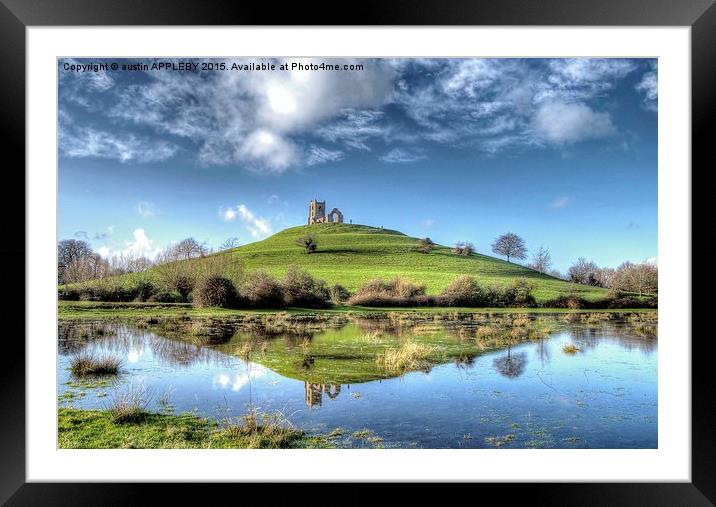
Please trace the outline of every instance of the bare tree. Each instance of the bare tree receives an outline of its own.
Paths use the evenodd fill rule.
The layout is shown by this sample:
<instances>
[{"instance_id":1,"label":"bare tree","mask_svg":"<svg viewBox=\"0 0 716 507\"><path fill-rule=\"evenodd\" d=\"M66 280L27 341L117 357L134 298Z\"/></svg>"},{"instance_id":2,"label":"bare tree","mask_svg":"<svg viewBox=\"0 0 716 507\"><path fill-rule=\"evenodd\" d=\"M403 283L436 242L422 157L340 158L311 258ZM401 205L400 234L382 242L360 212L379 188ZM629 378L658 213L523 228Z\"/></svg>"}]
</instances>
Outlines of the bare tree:
<instances>
[{"instance_id":1,"label":"bare tree","mask_svg":"<svg viewBox=\"0 0 716 507\"><path fill-rule=\"evenodd\" d=\"M549 275L556 278L563 280L565 280L566 279L563 273L556 269L550 269L548 272Z\"/></svg>"},{"instance_id":2,"label":"bare tree","mask_svg":"<svg viewBox=\"0 0 716 507\"><path fill-rule=\"evenodd\" d=\"M538 250L534 253L530 267L535 270L542 274L546 273L549 269L552 263L550 251L542 246L540 246Z\"/></svg>"},{"instance_id":3,"label":"bare tree","mask_svg":"<svg viewBox=\"0 0 716 507\"><path fill-rule=\"evenodd\" d=\"M428 237L421 239L418 242L418 251L422 253L430 253L433 249L435 245L435 243Z\"/></svg>"},{"instance_id":4,"label":"bare tree","mask_svg":"<svg viewBox=\"0 0 716 507\"><path fill-rule=\"evenodd\" d=\"M75 283L104 278L111 275L111 270L108 262L95 253L82 256L73 260L66 267L63 274L63 283Z\"/></svg>"},{"instance_id":5,"label":"bare tree","mask_svg":"<svg viewBox=\"0 0 716 507\"><path fill-rule=\"evenodd\" d=\"M304 249L306 254L311 254L316 252L318 247L314 237L309 235L298 238L296 241L296 244Z\"/></svg>"},{"instance_id":6,"label":"bare tree","mask_svg":"<svg viewBox=\"0 0 716 507\"><path fill-rule=\"evenodd\" d=\"M474 252L474 245L469 242L461 242L463 241L457 243L453 249L453 253L460 255L467 256L471 256Z\"/></svg>"},{"instance_id":7,"label":"bare tree","mask_svg":"<svg viewBox=\"0 0 716 507\"><path fill-rule=\"evenodd\" d=\"M575 283L594 286L598 285L598 274L599 268L593 261L587 261L584 257L580 257L569 269L567 274L569 280Z\"/></svg>"},{"instance_id":8,"label":"bare tree","mask_svg":"<svg viewBox=\"0 0 716 507\"><path fill-rule=\"evenodd\" d=\"M629 262L625 262L617 268L612 287L614 290L618 290L638 293L640 295L658 292L658 269L656 265L646 262L636 264Z\"/></svg>"},{"instance_id":9,"label":"bare tree","mask_svg":"<svg viewBox=\"0 0 716 507\"><path fill-rule=\"evenodd\" d=\"M74 262L79 261L82 257L90 256L94 254L91 247L86 241L71 239L67 240L63 240L58 243L58 283L69 283L69 281L65 279L65 272L68 266Z\"/></svg>"},{"instance_id":10,"label":"bare tree","mask_svg":"<svg viewBox=\"0 0 716 507\"><path fill-rule=\"evenodd\" d=\"M527 254L526 244L522 238L516 234L509 232L498 237L492 245L492 250L495 254L506 256L508 262L510 262L510 258L521 259L525 259Z\"/></svg>"},{"instance_id":11,"label":"bare tree","mask_svg":"<svg viewBox=\"0 0 716 507\"><path fill-rule=\"evenodd\" d=\"M205 243L201 243L192 237L190 237L183 240L167 249L166 253L175 260L186 260L201 257L208 255L209 250Z\"/></svg>"},{"instance_id":12,"label":"bare tree","mask_svg":"<svg viewBox=\"0 0 716 507\"><path fill-rule=\"evenodd\" d=\"M220 250L227 250L235 248L241 245L238 238L236 237L230 237L225 240L220 246Z\"/></svg>"}]
</instances>

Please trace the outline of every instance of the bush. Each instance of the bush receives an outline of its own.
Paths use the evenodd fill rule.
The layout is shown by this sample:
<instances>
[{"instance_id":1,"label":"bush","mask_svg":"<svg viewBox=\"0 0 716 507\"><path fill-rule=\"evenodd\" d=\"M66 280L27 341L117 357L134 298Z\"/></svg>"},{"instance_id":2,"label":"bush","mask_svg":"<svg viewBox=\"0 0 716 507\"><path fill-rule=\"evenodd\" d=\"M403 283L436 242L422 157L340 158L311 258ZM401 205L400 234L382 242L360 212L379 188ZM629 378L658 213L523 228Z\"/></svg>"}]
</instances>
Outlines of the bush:
<instances>
[{"instance_id":1,"label":"bush","mask_svg":"<svg viewBox=\"0 0 716 507\"><path fill-rule=\"evenodd\" d=\"M482 287L475 277L467 276L460 276L448 285L439 298L440 306L490 307L522 306L527 307L536 306L535 300L531 293L534 285L523 278L515 280L506 287L495 286L487 287Z\"/></svg>"},{"instance_id":2,"label":"bush","mask_svg":"<svg viewBox=\"0 0 716 507\"><path fill-rule=\"evenodd\" d=\"M428 237L419 240L417 250L422 253L430 253L433 249L435 247L435 243Z\"/></svg>"},{"instance_id":3,"label":"bush","mask_svg":"<svg viewBox=\"0 0 716 507\"><path fill-rule=\"evenodd\" d=\"M347 301L347 305L376 306L422 306L433 305L436 303L435 299L425 295L425 286L421 284L417 284L401 277L398 277L387 281L379 278L373 279L365 284L352 296Z\"/></svg>"},{"instance_id":4,"label":"bush","mask_svg":"<svg viewBox=\"0 0 716 507\"><path fill-rule=\"evenodd\" d=\"M475 277L464 275L452 281L443 291L440 296L441 306L453 306L474 307L487 306L487 293L480 285Z\"/></svg>"},{"instance_id":5,"label":"bush","mask_svg":"<svg viewBox=\"0 0 716 507\"><path fill-rule=\"evenodd\" d=\"M193 294L193 305L200 307L218 307L229 308L233 307L237 304L238 296L236 289L230 280L221 276L213 275L201 280L194 289Z\"/></svg>"},{"instance_id":6,"label":"bush","mask_svg":"<svg viewBox=\"0 0 716 507\"><path fill-rule=\"evenodd\" d=\"M467 242L458 242L453 249L453 253L464 256L471 256L474 251L474 244Z\"/></svg>"},{"instance_id":7,"label":"bush","mask_svg":"<svg viewBox=\"0 0 716 507\"><path fill-rule=\"evenodd\" d=\"M68 287L58 288L58 299L68 301L80 301L80 290L74 287L70 288Z\"/></svg>"},{"instance_id":8,"label":"bush","mask_svg":"<svg viewBox=\"0 0 716 507\"><path fill-rule=\"evenodd\" d=\"M239 293L242 299L250 306L256 308L279 308L283 306L284 302L282 286L277 281L264 271L256 271L249 274L245 279L240 288Z\"/></svg>"},{"instance_id":9,"label":"bush","mask_svg":"<svg viewBox=\"0 0 716 507\"><path fill-rule=\"evenodd\" d=\"M283 293L283 301L286 306L296 306L306 308L325 308L330 306L329 293L324 281L315 279L307 272L291 266L281 282Z\"/></svg>"},{"instance_id":10,"label":"bush","mask_svg":"<svg viewBox=\"0 0 716 507\"><path fill-rule=\"evenodd\" d=\"M157 288L148 280L141 280L136 283L136 285L129 290L134 295L133 299L134 301L143 302L148 301L151 296L157 292Z\"/></svg>"},{"instance_id":11,"label":"bush","mask_svg":"<svg viewBox=\"0 0 716 507\"><path fill-rule=\"evenodd\" d=\"M341 285L337 284L329 287L329 298L332 303L336 305L341 305L345 304L347 300L351 297L351 293L344 287Z\"/></svg>"},{"instance_id":12,"label":"bush","mask_svg":"<svg viewBox=\"0 0 716 507\"><path fill-rule=\"evenodd\" d=\"M304 249L305 253L309 254L314 253L317 251L318 246L313 236L308 235L299 238L296 240L296 244Z\"/></svg>"},{"instance_id":13,"label":"bush","mask_svg":"<svg viewBox=\"0 0 716 507\"><path fill-rule=\"evenodd\" d=\"M556 298L542 303L543 307L559 308L574 309L578 309L587 308L590 306L590 302L586 300L575 295L563 295Z\"/></svg>"},{"instance_id":14,"label":"bush","mask_svg":"<svg viewBox=\"0 0 716 507\"><path fill-rule=\"evenodd\" d=\"M154 294L147 299L147 302L168 303L178 303L182 302L181 296L176 292L171 292L161 291Z\"/></svg>"}]
</instances>

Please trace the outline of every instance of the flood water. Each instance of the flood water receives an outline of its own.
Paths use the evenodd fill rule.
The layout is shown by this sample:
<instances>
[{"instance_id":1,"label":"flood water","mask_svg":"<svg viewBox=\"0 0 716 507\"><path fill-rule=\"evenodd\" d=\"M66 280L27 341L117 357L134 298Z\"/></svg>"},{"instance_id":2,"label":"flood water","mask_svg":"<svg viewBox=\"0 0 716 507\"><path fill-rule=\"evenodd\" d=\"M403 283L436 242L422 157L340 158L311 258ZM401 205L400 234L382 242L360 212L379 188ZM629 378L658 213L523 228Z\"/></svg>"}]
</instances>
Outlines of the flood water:
<instances>
[{"instance_id":1,"label":"flood water","mask_svg":"<svg viewBox=\"0 0 716 507\"><path fill-rule=\"evenodd\" d=\"M431 321L376 317L369 319L348 317L296 326L211 320L199 323L186 319L181 322L152 320L62 321L59 326L58 383L59 406L104 410L119 391L138 388L146 393L151 411L179 414L192 411L202 416L217 418L240 415L252 409L267 412L280 411L292 424L312 433L327 434L339 428L344 436L335 440L338 446L402 448L657 448L657 340L655 314L647 319L604 314L600 316L533 316L528 325L509 316L456 318L447 316ZM81 385L68 369L72 357L80 352L122 358L122 366L116 379ZM386 369L376 357L387 350L397 350L408 342L420 343L437 355L402 369ZM530 326L540 326L537 333L513 332ZM359 434L375 435L372 445Z\"/></svg>"}]
</instances>

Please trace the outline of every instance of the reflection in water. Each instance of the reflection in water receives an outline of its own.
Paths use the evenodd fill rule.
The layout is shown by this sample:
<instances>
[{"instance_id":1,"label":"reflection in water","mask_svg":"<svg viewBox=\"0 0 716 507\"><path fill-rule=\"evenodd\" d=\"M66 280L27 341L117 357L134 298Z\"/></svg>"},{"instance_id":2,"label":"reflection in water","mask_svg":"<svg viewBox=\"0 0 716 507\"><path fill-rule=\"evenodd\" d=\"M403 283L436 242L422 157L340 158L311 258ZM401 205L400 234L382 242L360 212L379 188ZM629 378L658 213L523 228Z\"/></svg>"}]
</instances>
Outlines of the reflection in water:
<instances>
[{"instance_id":1,"label":"reflection in water","mask_svg":"<svg viewBox=\"0 0 716 507\"><path fill-rule=\"evenodd\" d=\"M506 356L495 358L493 364L496 370L502 375L508 378L516 378L520 376L524 373L527 362L526 354L524 352L514 353L511 352L511 345L508 345Z\"/></svg>"},{"instance_id":2,"label":"reflection in water","mask_svg":"<svg viewBox=\"0 0 716 507\"><path fill-rule=\"evenodd\" d=\"M332 400L336 399L341 391L341 385L329 384L315 384L306 382L304 383L306 404L309 408L320 406L322 405L322 395L325 394Z\"/></svg>"},{"instance_id":3,"label":"reflection in water","mask_svg":"<svg viewBox=\"0 0 716 507\"><path fill-rule=\"evenodd\" d=\"M480 447L495 441L495 435L516 435L512 447L656 447L656 315L641 317L607 314L549 316L393 314L372 318L309 318L293 323L285 316L268 320L164 319L59 322L58 367L60 395L75 388L67 365L76 353L121 356L125 363L118 381L145 384L157 393L172 391L171 404L178 413L194 410L214 418L218 407L227 405L240 413L251 407L285 412L295 424L310 430L327 431L340 427L355 431L370 428L399 446L440 447ZM434 350L422 371L385 372L376 359L387 350L399 351L410 341ZM66 403L85 408L103 408L100 388L83 396L65 396ZM581 350L571 357L560 352L569 341ZM338 396L353 385L352 396Z\"/></svg>"}]
</instances>

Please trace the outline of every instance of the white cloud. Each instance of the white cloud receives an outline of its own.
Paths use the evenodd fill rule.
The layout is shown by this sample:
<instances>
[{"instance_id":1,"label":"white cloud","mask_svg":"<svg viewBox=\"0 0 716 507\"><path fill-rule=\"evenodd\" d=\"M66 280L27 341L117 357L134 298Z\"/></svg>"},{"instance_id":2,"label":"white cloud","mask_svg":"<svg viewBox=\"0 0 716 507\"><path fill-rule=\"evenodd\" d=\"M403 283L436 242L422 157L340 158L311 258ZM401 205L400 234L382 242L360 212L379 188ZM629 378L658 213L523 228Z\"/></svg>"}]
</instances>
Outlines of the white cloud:
<instances>
[{"instance_id":1,"label":"white cloud","mask_svg":"<svg viewBox=\"0 0 716 507\"><path fill-rule=\"evenodd\" d=\"M117 160L124 163L131 162L143 163L163 161L173 157L178 151L177 146L162 140L150 140L141 138L133 134L111 133L90 128L80 128L74 129L60 128L60 149L63 154L69 157L80 158L92 157Z\"/></svg>"},{"instance_id":2,"label":"white cloud","mask_svg":"<svg viewBox=\"0 0 716 507\"><path fill-rule=\"evenodd\" d=\"M418 161L422 160L426 158L423 154L408 150L399 148L396 148L391 150L380 158L383 161L389 163L409 163Z\"/></svg>"},{"instance_id":3,"label":"white cloud","mask_svg":"<svg viewBox=\"0 0 716 507\"><path fill-rule=\"evenodd\" d=\"M141 201L136 204L136 211L142 216L146 218L152 217L156 215L156 208L153 202Z\"/></svg>"},{"instance_id":4,"label":"white cloud","mask_svg":"<svg viewBox=\"0 0 716 507\"><path fill-rule=\"evenodd\" d=\"M125 243L125 248L116 250L106 245L100 247L96 250L102 257L107 258L117 255L122 255L136 257L147 257L151 259L155 258L160 253L161 248L155 245L155 241L150 239L143 228L137 228L132 232L133 239Z\"/></svg>"},{"instance_id":5,"label":"white cloud","mask_svg":"<svg viewBox=\"0 0 716 507\"><path fill-rule=\"evenodd\" d=\"M198 160L205 165L245 164L253 169L280 172L294 166L320 163L336 159L316 156L314 149L303 150L295 138L344 115L344 111L380 107L390 99L395 69L381 61L364 62L364 71L354 72L302 71L250 72L224 72L208 74L150 73L148 84L128 86L121 92L119 101L110 111L111 117L133 123L150 126L157 131L191 139L198 144ZM320 60L297 60L302 64L321 64ZM343 65L353 60L331 60L330 64ZM235 63L246 64L250 60L240 60Z\"/></svg>"},{"instance_id":6,"label":"white cloud","mask_svg":"<svg viewBox=\"0 0 716 507\"><path fill-rule=\"evenodd\" d=\"M436 222L434 219L430 218L423 220L422 224L424 228L430 228L434 226Z\"/></svg>"},{"instance_id":7,"label":"white cloud","mask_svg":"<svg viewBox=\"0 0 716 507\"><path fill-rule=\"evenodd\" d=\"M556 198L550 203L550 207L556 209L560 209L565 208L569 203L570 205L571 200L569 197L565 196L561 196Z\"/></svg>"},{"instance_id":8,"label":"white cloud","mask_svg":"<svg viewBox=\"0 0 716 507\"><path fill-rule=\"evenodd\" d=\"M539 138L551 144L560 145L570 144L585 140L605 137L613 134L615 130L608 112L595 112L588 106L582 103L547 102L541 105L534 116L533 125L535 132Z\"/></svg>"},{"instance_id":9,"label":"white cloud","mask_svg":"<svg viewBox=\"0 0 716 507\"><path fill-rule=\"evenodd\" d=\"M264 129L260 129L253 132L247 136L239 150L240 155L250 160L253 168L263 169L272 172L281 172L298 163L299 152L296 147L291 141L287 140L272 132Z\"/></svg>"},{"instance_id":10,"label":"white cloud","mask_svg":"<svg viewBox=\"0 0 716 507\"><path fill-rule=\"evenodd\" d=\"M643 102L646 109L656 112L658 109L658 79L656 69L645 73L639 83L635 86L636 90L644 94Z\"/></svg>"},{"instance_id":11,"label":"white cloud","mask_svg":"<svg viewBox=\"0 0 716 507\"><path fill-rule=\"evenodd\" d=\"M344 153L339 150L331 150L315 145L311 145L308 150L306 160L306 165L310 166L330 162L335 162L343 159Z\"/></svg>"},{"instance_id":12,"label":"white cloud","mask_svg":"<svg viewBox=\"0 0 716 507\"><path fill-rule=\"evenodd\" d=\"M230 207L225 209L220 209L220 214L225 221L233 221L237 219L243 223L244 227L254 239L261 239L269 236L272 232L272 228L269 220L258 216L253 212L244 204L240 204L234 208Z\"/></svg>"}]
</instances>

